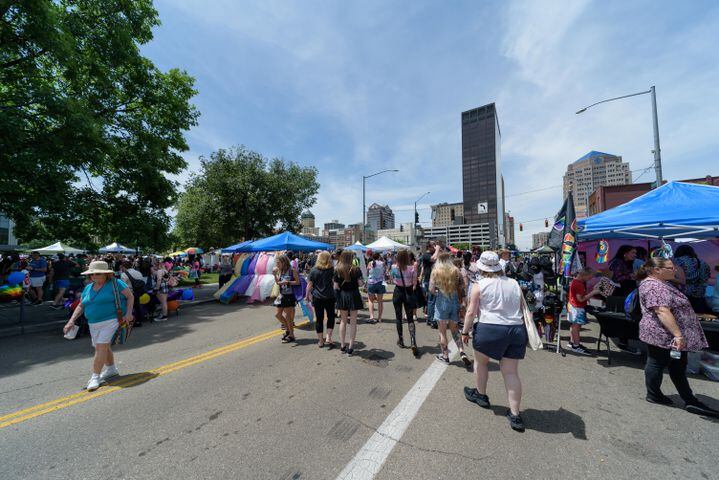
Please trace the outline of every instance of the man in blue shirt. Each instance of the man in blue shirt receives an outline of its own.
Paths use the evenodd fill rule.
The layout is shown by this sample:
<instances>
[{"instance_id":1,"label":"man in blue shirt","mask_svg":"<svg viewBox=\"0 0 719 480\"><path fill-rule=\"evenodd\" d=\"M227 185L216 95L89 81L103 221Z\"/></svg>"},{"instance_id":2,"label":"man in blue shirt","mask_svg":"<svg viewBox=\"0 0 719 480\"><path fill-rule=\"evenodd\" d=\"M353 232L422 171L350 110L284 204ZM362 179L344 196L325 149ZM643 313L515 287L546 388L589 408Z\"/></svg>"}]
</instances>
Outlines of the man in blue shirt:
<instances>
[{"instance_id":1,"label":"man in blue shirt","mask_svg":"<svg viewBox=\"0 0 719 480\"><path fill-rule=\"evenodd\" d=\"M45 284L47 268L48 267L47 262L43 257L42 258L36 250L31 253L32 258L27 267L30 279L30 287L35 291L35 299L34 304L38 305L42 304L44 295L43 285Z\"/></svg>"}]
</instances>

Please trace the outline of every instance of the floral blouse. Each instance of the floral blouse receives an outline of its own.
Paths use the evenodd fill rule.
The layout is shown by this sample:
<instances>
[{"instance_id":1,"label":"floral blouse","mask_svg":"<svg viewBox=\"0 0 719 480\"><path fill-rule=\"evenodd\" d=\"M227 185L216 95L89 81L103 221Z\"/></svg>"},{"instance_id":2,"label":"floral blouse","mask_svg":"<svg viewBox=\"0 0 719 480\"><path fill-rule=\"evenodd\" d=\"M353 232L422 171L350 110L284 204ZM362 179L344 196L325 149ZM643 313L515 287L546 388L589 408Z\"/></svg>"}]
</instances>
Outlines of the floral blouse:
<instances>
[{"instance_id":1,"label":"floral blouse","mask_svg":"<svg viewBox=\"0 0 719 480\"><path fill-rule=\"evenodd\" d=\"M705 297L706 283L710 276L710 269L706 262L687 256L683 256L673 259L674 263L682 268L685 273L686 283L684 291L688 297Z\"/></svg>"},{"instance_id":2,"label":"floral blouse","mask_svg":"<svg viewBox=\"0 0 719 480\"><path fill-rule=\"evenodd\" d=\"M709 347L698 319L687 297L671 283L648 277L640 283L638 287L642 313L642 318L639 325L640 339L645 343L659 347L669 349L673 340L673 336L663 325L656 314L652 309L658 307L668 307L673 314L679 328L687 343L685 351L697 351Z\"/></svg>"}]
</instances>

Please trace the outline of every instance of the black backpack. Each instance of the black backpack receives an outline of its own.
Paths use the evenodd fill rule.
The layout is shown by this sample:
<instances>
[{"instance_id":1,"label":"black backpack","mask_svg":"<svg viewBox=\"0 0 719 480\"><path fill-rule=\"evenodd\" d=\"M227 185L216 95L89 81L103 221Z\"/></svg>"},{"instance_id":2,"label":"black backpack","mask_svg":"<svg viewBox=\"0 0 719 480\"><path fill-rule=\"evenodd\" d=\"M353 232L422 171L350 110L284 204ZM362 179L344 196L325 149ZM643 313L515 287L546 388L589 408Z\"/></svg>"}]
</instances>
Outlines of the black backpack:
<instances>
[{"instance_id":1,"label":"black backpack","mask_svg":"<svg viewBox=\"0 0 719 480\"><path fill-rule=\"evenodd\" d=\"M134 295L139 295L146 292L146 282L141 278L137 279L128 273L127 276L130 282Z\"/></svg>"}]
</instances>

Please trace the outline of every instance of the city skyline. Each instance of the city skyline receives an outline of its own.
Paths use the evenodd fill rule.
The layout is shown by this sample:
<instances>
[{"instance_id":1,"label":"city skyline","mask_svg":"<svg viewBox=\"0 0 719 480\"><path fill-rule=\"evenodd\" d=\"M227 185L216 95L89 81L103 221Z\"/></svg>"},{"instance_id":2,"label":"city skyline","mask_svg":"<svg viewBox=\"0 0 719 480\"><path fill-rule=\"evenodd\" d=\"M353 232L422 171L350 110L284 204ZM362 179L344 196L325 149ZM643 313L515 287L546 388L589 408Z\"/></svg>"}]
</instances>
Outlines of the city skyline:
<instances>
[{"instance_id":1,"label":"city skyline","mask_svg":"<svg viewBox=\"0 0 719 480\"><path fill-rule=\"evenodd\" d=\"M713 2L635 2L610 6L597 2L504 2L500 4L457 2L446 6L420 1L407 5L388 5L384 2L326 3L311 11L289 2L238 5L228 1L206 2L161 0L156 3L163 24L154 30L155 40L142 49L161 68L181 66L197 79L199 124L188 133L189 152L184 154L191 168L175 179L183 183L198 168L200 156L240 143L269 157L276 156L318 168L321 187L317 204L311 207L319 225L337 217L348 224L362 221L361 176L392 167L401 172L377 176L367 188L367 203L389 204L399 224L413 220L415 199L431 190L418 206L422 225L431 225L429 204L461 202L461 132L456 117L462 112L494 101L501 114L502 158L507 210L525 230L515 230L518 247L531 247L531 234L543 229L543 218L551 218L562 204L562 177L568 164L592 150L616 153L638 170L651 165L653 148L650 103L647 95L602 105L576 116L574 112L595 101L648 89L656 84L664 175L667 180L713 175L714 153L719 147L715 80L719 75L719 66L712 59L719 40L719 5ZM654 180L651 170L638 181Z\"/></svg>"}]
</instances>

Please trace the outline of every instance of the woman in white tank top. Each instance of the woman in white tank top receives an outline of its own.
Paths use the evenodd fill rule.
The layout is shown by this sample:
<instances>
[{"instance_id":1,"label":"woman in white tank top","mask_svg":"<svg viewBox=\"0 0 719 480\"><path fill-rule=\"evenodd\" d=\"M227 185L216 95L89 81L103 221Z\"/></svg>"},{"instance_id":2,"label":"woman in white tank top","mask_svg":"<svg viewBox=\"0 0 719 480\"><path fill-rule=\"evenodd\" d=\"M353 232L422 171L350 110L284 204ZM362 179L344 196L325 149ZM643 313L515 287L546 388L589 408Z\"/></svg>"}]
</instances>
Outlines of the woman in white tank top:
<instances>
[{"instance_id":1,"label":"woman in white tank top","mask_svg":"<svg viewBox=\"0 0 719 480\"><path fill-rule=\"evenodd\" d=\"M477 264L482 273L482 277L475 285L472 291L462 334L462 338L465 344L469 343L469 330L474 327L473 344L475 352L475 362L476 388L464 387L465 398L484 408L491 408L486 391L488 376L488 364L491 359L498 360L508 396L509 409L506 414L512 429L523 432L524 426L520 413L522 387L518 372L518 362L526 355L527 333L524 324L521 301L522 293L520 286L515 280L506 277L500 264L498 254L488 251L482 254ZM473 319L479 314L479 322L472 328Z\"/></svg>"}]
</instances>

